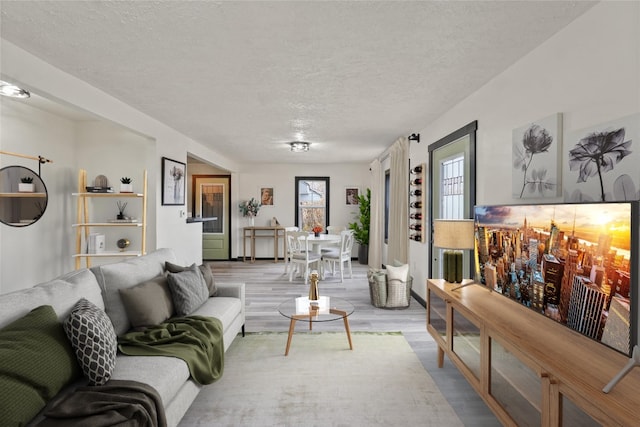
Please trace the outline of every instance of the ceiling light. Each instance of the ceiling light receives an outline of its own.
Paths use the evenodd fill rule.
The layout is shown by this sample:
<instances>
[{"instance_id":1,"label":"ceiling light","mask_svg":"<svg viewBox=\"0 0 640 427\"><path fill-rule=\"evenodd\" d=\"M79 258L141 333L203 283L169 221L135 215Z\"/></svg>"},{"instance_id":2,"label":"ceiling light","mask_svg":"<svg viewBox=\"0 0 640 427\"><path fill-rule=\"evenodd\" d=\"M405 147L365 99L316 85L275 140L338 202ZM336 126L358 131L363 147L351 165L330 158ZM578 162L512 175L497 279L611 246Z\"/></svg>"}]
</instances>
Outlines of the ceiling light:
<instances>
[{"instance_id":1,"label":"ceiling light","mask_svg":"<svg viewBox=\"0 0 640 427\"><path fill-rule=\"evenodd\" d=\"M289 144L291 147L291 151L296 152L304 152L309 151L309 149L310 143L306 142L301 142L297 141L299 142L290 142Z\"/></svg>"},{"instance_id":2,"label":"ceiling light","mask_svg":"<svg viewBox=\"0 0 640 427\"><path fill-rule=\"evenodd\" d=\"M0 80L0 95L17 98L22 98L22 99L30 97L30 92L15 85Z\"/></svg>"}]
</instances>

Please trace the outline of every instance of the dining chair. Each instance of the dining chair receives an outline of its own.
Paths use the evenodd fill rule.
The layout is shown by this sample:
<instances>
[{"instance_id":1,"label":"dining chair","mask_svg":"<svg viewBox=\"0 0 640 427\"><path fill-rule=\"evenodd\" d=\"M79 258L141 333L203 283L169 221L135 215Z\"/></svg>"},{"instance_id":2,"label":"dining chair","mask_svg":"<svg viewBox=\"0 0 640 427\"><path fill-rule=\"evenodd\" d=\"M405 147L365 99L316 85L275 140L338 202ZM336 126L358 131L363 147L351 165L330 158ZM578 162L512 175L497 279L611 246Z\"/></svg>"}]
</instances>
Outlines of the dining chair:
<instances>
[{"instance_id":1,"label":"dining chair","mask_svg":"<svg viewBox=\"0 0 640 427\"><path fill-rule=\"evenodd\" d=\"M331 225L326 227L327 233L327 234L340 235L342 231L346 231L348 227L341 225ZM322 248L321 252L328 252L332 250L336 250L340 248L340 243L338 242L334 244L327 244L326 247Z\"/></svg>"},{"instance_id":2,"label":"dining chair","mask_svg":"<svg viewBox=\"0 0 640 427\"><path fill-rule=\"evenodd\" d=\"M288 269L290 262L291 253L287 237L289 233L299 231L299 228L295 226L284 227L284 274L288 274Z\"/></svg>"},{"instance_id":3,"label":"dining chair","mask_svg":"<svg viewBox=\"0 0 640 427\"><path fill-rule=\"evenodd\" d=\"M354 240L354 235L353 230L345 230L341 232L340 248L336 249L332 249L322 255L323 264L332 266L331 267L332 274L335 275L336 264L339 263L340 269L340 281L343 282L344 276L344 266L346 262L349 269L349 278L352 278L352 271L351 256Z\"/></svg>"},{"instance_id":4,"label":"dining chair","mask_svg":"<svg viewBox=\"0 0 640 427\"><path fill-rule=\"evenodd\" d=\"M309 266L315 264L317 270L320 270L321 255L316 254L310 250L308 241L309 235L307 232L290 232L287 236L287 243L292 251L290 259L291 264L289 274L289 281L292 281L294 273L303 271L305 285L307 284L309 276Z\"/></svg>"}]
</instances>

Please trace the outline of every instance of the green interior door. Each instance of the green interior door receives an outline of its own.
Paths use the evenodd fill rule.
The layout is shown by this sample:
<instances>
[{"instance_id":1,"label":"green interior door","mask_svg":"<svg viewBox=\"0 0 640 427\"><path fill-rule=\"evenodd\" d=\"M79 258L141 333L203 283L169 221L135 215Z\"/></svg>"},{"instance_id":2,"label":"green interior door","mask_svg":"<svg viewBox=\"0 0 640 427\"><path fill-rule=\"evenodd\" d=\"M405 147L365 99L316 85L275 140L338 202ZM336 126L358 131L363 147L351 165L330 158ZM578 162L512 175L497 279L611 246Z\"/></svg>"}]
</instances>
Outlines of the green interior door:
<instances>
[{"instance_id":1,"label":"green interior door","mask_svg":"<svg viewBox=\"0 0 640 427\"><path fill-rule=\"evenodd\" d=\"M230 178L227 176L196 176L194 185L196 202L195 207L197 214L204 218L210 218L212 219L203 221L203 255L202 253L203 260L228 260L230 252L230 231L229 204L229 188Z\"/></svg>"}]
</instances>

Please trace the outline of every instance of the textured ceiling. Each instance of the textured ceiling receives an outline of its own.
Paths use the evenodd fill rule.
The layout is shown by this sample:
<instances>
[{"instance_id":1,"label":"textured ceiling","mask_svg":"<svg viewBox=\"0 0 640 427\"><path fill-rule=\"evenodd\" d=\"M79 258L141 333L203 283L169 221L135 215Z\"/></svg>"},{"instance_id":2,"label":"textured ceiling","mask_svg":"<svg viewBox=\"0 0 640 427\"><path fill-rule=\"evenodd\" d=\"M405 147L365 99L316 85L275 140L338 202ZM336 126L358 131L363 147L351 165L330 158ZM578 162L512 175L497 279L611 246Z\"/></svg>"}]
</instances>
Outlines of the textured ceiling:
<instances>
[{"instance_id":1,"label":"textured ceiling","mask_svg":"<svg viewBox=\"0 0 640 427\"><path fill-rule=\"evenodd\" d=\"M0 1L2 37L47 62L83 80L237 162L368 162L385 150L396 138L420 130L590 8L594 3L565 1L377 2L258 1L252 2L174 1ZM285 143L297 139L312 142L310 153L290 153Z\"/></svg>"}]
</instances>

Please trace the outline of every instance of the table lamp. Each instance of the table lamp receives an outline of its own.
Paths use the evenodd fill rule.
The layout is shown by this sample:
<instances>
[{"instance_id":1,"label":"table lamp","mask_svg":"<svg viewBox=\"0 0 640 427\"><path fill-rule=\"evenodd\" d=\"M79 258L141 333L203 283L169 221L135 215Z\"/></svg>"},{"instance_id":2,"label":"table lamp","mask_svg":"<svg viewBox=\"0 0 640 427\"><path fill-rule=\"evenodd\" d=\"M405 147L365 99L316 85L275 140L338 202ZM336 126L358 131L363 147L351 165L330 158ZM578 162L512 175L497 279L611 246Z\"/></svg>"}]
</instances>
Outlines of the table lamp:
<instances>
[{"instance_id":1,"label":"table lamp","mask_svg":"<svg viewBox=\"0 0 640 427\"><path fill-rule=\"evenodd\" d=\"M461 283L463 271L463 249L474 249L475 244L474 231L474 221L471 219L435 219L433 224L434 234L434 247L445 249L443 263L444 278L447 282L454 283Z\"/></svg>"}]
</instances>

